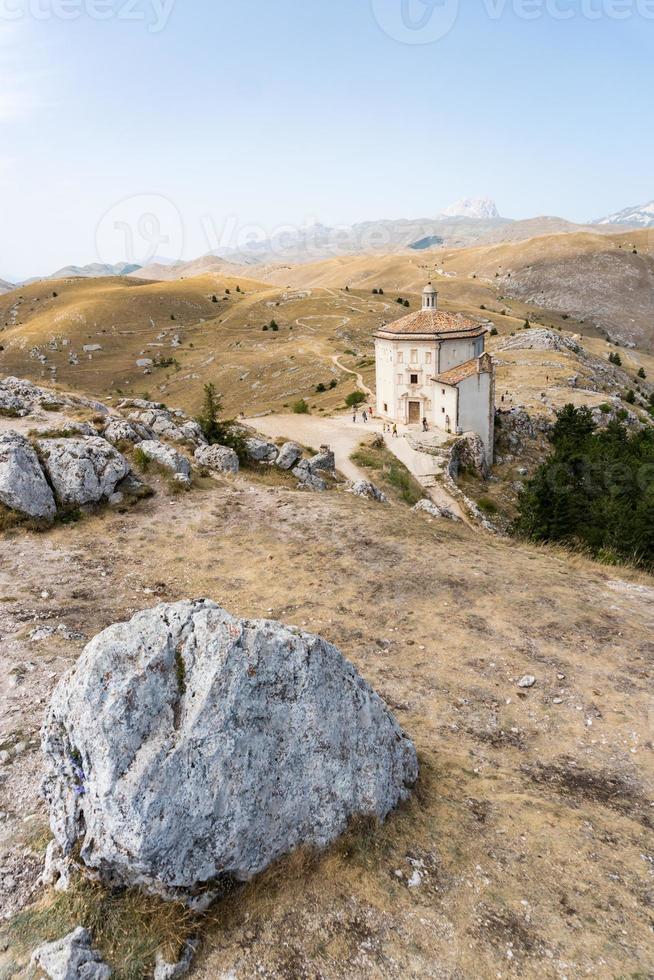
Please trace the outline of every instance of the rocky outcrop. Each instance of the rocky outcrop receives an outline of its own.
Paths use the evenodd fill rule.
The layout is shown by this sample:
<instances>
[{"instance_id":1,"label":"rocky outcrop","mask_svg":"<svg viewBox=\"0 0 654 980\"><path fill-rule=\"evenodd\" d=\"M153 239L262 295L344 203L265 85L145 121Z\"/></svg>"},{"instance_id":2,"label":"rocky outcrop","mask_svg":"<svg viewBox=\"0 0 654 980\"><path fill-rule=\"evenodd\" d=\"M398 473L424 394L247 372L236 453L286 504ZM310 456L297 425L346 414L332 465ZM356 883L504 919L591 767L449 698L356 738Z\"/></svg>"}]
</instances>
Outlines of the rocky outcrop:
<instances>
[{"instance_id":1,"label":"rocky outcrop","mask_svg":"<svg viewBox=\"0 0 654 980\"><path fill-rule=\"evenodd\" d=\"M126 458L104 439L97 437L83 438L40 439L37 443L41 463L54 492L58 504L66 508L98 503L111 497L120 481L129 474L130 468Z\"/></svg>"},{"instance_id":2,"label":"rocky outcrop","mask_svg":"<svg viewBox=\"0 0 654 980\"><path fill-rule=\"evenodd\" d=\"M194 457L198 464L206 467L215 472L224 472L237 473L239 470L239 459L237 453L232 449L228 447L217 445L199 447L194 453Z\"/></svg>"},{"instance_id":3,"label":"rocky outcrop","mask_svg":"<svg viewBox=\"0 0 654 980\"><path fill-rule=\"evenodd\" d=\"M138 400L122 401L118 407L119 409L136 408L136 411L129 412L128 419L144 426L157 436L175 442L187 442L195 446L206 444L206 440L199 425L196 421L189 419L183 411L176 409L167 409L161 404Z\"/></svg>"},{"instance_id":4,"label":"rocky outcrop","mask_svg":"<svg viewBox=\"0 0 654 980\"><path fill-rule=\"evenodd\" d=\"M282 855L303 844L324 847L340 835L355 814L384 818L407 795L418 774L416 751L381 700L334 646L322 639L276 622L238 620L207 599L160 605L106 629L88 644L74 669L58 682L41 735L46 768L44 787L53 834L66 855L72 854L108 884L140 886L152 892L192 900L223 879L247 880Z\"/></svg>"},{"instance_id":5,"label":"rocky outcrop","mask_svg":"<svg viewBox=\"0 0 654 980\"><path fill-rule=\"evenodd\" d=\"M245 439L244 442L246 452L249 459L255 462L260 462L273 463L277 460L278 452L277 446L260 437L253 436Z\"/></svg>"},{"instance_id":6,"label":"rocky outcrop","mask_svg":"<svg viewBox=\"0 0 654 980\"><path fill-rule=\"evenodd\" d=\"M386 495L375 486L372 482L364 480L359 480L352 483L346 488L346 492L378 502L385 503L389 502Z\"/></svg>"},{"instance_id":7,"label":"rocky outcrop","mask_svg":"<svg viewBox=\"0 0 654 980\"><path fill-rule=\"evenodd\" d=\"M108 414L108 408L101 403L80 396L68 395L42 388L28 381L14 377L10 376L0 379L0 412L20 416L27 416L45 407L51 408L55 406L76 406L87 407L100 414Z\"/></svg>"},{"instance_id":8,"label":"rocky outcrop","mask_svg":"<svg viewBox=\"0 0 654 980\"><path fill-rule=\"evenodd\" d=\"M283 470L292 470L298 463L302 457L303 451L300 445L289 440L280 447L275 463L277 467Z\"/></svg>"},{"instance_id":9,"label":"rocky outcrop","mask_svg":"<svg viewBox=\"0 0 654 980\"><path fill-rule=\"evenodd\" d=\"M451 478L456 480L461 470L464 469L472 472L484 479L488 478L490 471L485 446L478 433L470 432L456 438L450 448L448 462L448 472Z\"/></svg>"},{"instance_id":10,"label":"rocky outcrop","mask_svg":"<svg viewBox=\"0 0 654 980\"><path fill-rule=\"evenodd\" d=\"M26 438L13 430L0 435L0 503L13 510L28 517L50 522L55 518L56 506L53 492L44 475L36 453Z\"/></svg>"},{"instance_id":11,"label":"rocky outcrop","mask_svg":"<svg viewBox=\"0 0 654 980\"><path fill-rule=\"evenodd\" d=\"M52 980L109 980L112 974L111 969L102 962L100 955L91 948L91 933L85 928L77 927L74 931L59 940L41 945L32 953L31 962L32 969L39 968Z\"/></svg>"},{"instance_id":12,"label":"rocky outcrop","mask_svg":"<svg viewBox=\"0 0 654 980\"><path fill-rule=\"evenodd\" d=\"M155 463L175 476L179 476L184 480L190 480L191 466L187 458L173 448L155 440L145 440L139 444L138 448L145 458Z\"/></svg>"},{"instance_id":13,"label":"rocky outcrop","mask_svg":"<svg viewBox=\"0 0 654 980\"><path fill-rule=\"evenodd\" d=\"M413 510L417 512L423 512L435 518L441 518L456 521L460 518L449 508L437 506L434 502L424 497L414 505Z\"/></svg>"},{"instance_id":14,"label":"rocky outcrop","mask_svg":"<svg viewBox=\"0 0 654 980\"><path fill-rule=\"evenodd\" d=\"M553 351L579 353L581 349L580 345L573 339L559 332L545 328L533 327L517 333L502 340L497 350L526 350Z\"/></svg>"},{"instance_id":15,"label":"rocky outcrop","mask_svg":"<svg viewBox=\"0 0 654 980\"><path fill-rule=\"evenodd\" d=\"M114 416L109 420L102 433L104 438L113 444L124 442L135 444L139 443L145 440L152 440L155 434L146 426L138 422L130 421Z\"/></svg>"},{"instance_id":16,"label":"rocky outcrop","mask_svg":"<svg viewBox=\"0 0 654 980\"><path fill-rule=\"evenodd\" d=\"M308 466L311 473L315 475L321 472L331 474L335 474L335 455L330 449L323 447L320 451L308 460Z\"/></svg>"},{"instance_id":17,"label":"rocky outcrop","mask_svg":"<svg viewBox=\"0 0 654 980\"><path fill-rule=\"evenodd\" d=\"M327 484L325 480L311 471L308 460L300 460L297 466L293 467L292 474L298 479L300 488L320 492L327 490Z\"/></svg>"}]
</instances>

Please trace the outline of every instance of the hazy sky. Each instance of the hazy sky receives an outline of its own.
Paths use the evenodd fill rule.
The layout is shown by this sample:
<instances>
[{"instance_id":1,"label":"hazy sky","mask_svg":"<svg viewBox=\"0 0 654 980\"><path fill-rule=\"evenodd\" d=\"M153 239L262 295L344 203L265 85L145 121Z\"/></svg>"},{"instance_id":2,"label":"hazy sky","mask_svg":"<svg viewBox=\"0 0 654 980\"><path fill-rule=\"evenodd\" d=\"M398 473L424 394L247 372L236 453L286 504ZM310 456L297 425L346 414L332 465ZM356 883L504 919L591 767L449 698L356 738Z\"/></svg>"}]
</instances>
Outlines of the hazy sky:
<instances>
[{"instance_id":1,"label":"hazy sky","mask_svg":"<svg viewBox=\"0 0 654 980\"><path fill-rule=\"evenodd\" d=\"M431 216L461 196L493 196L502 214L513 218L554 213L580 222L654 197L654 0L458 0L139 0L0 0L0 278L50 273L63 264L141 258L153 248L162 255L193 257L237 240L251 222L272 233L280 223L347 223L371 218Z\"/></svg>"}]
</instances>

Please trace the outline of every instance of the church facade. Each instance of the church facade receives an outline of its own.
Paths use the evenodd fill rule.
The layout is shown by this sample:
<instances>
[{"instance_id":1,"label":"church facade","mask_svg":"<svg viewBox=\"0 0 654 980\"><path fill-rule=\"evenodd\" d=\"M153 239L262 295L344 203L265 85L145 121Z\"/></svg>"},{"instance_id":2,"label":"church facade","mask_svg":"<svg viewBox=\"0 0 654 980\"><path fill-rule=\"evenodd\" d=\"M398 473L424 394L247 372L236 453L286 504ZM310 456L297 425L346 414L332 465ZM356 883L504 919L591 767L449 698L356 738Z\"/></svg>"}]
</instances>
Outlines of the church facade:
<instances>
[{"instance_id":1,"label":"church facade","mask_svg":"<svg viewBox=\"0 0 654 980\"><path fill-rule=\"evenodd\" d=\"M447 313L438 309L438 293L431 283L424 288L421 309L379 329L375 335L377 415L392 423L421 425L425 418L430 430L435 428L451 434L477 433L485 445L488 462L492 463L494 430L494 367L491 355L485 352L486 328L459 314Z\"/></svg>"}]
</instances>

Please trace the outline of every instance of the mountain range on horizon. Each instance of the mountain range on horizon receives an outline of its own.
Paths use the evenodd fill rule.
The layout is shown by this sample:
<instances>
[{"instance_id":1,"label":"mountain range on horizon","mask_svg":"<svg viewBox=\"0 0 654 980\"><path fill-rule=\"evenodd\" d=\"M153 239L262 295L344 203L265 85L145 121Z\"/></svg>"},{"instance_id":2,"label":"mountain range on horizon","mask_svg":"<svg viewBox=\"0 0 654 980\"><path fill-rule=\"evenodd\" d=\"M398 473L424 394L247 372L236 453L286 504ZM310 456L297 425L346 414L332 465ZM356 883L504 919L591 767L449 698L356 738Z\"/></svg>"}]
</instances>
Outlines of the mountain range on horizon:
<instances>
[{"instance_id":1,"label":"mountain range on horizon","mask_svg":"<svg viewBox=\"0 0 654 980\"><path fill-rule=\"evenodd\" d=\"M286 231L266 239L256 239L238 247L226 247L190 260L178 260L159 256L142 266L136 263L120 262L112 264L94 262L82 265L69 264L46 276L35 276L17 282L8 277L0 279L0 295L23 285L42 279L88 278L126 276L154 279L174 279L208 269L218 261L236 265L300 264L332 257L384 251L393 252L406 250L425 251L441 247L452 248L496 244L554 234L586 231L597 234L609 233L613 228L628 229L654 228L654 201L621 210L582 225L554 216L539 216L527 219L503 218L493 198L485 197L461 198L431 218L405 219L379 219L356 223L346 227L333 227L319 223L298 228L294 235Z\"/></svg>"}]
</instances>

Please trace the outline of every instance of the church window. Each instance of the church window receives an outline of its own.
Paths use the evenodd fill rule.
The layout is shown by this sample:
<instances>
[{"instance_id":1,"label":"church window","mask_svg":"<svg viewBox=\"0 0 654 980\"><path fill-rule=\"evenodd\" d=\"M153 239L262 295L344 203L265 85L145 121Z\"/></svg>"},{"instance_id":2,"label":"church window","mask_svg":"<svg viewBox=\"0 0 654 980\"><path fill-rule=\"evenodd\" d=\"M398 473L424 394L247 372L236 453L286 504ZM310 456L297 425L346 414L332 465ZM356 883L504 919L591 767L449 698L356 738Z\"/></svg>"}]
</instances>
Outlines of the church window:
<instances>
[{"instance_id":1,"label":"church window","mask_svg":"<svg viewBox=\"0 0 654 980\"><path fill-rule=\"evenodd\" d=\"M425 355L425 360L426 364L431 364L432 360L432 356L430 351L427 351Z\"/></svg>"},{"instance_id":2,"label":"church window","mask_svg":"<svg viewBox=\"0 0 654 980\"><path fill-rule=\"evenodd\" d=\"M383 403L383 410L386 414L388 411L388 407L387 403Z\"/></svg>"},{"instance_id":3,"label":"church window","mask_svg":"<svg viewBox=\"0 0 654 980\"><path fill-rule=\"evenodd\" d=\"M399 351L397 355L397 363L403 363L403 352L401 351Z\"/></svg>"},{"instance_id":4,"label":"church window","mask_svg":"<svg viewBox=\"0 0 654 980\"><path fill-rule=\"evenodd\" d=\"M418 359L418 351L414 349L415 350L411 350L411 354L410 356L411 360L411 363L417 363Z\"/></svg>"},{"instance_id":5,"label":"church window","mask_svg":"<svg viewBox=\"0 0 654 980\"><path fill-rule=\"evenodd\" d=\"M398 374L397 377L397 383L401 385L403 382L403 378L402 374Z\"/></svg>"},{"instance_id":6,"label":"church window","mask_svg":"<svg viewBox=\"0 0 654 980\"><path fill-rule=\"evenodd\" d=\"M411 374L410 377L410 382L413 386L418 384L418 374Z\"/></svg>"}]
</instances>

